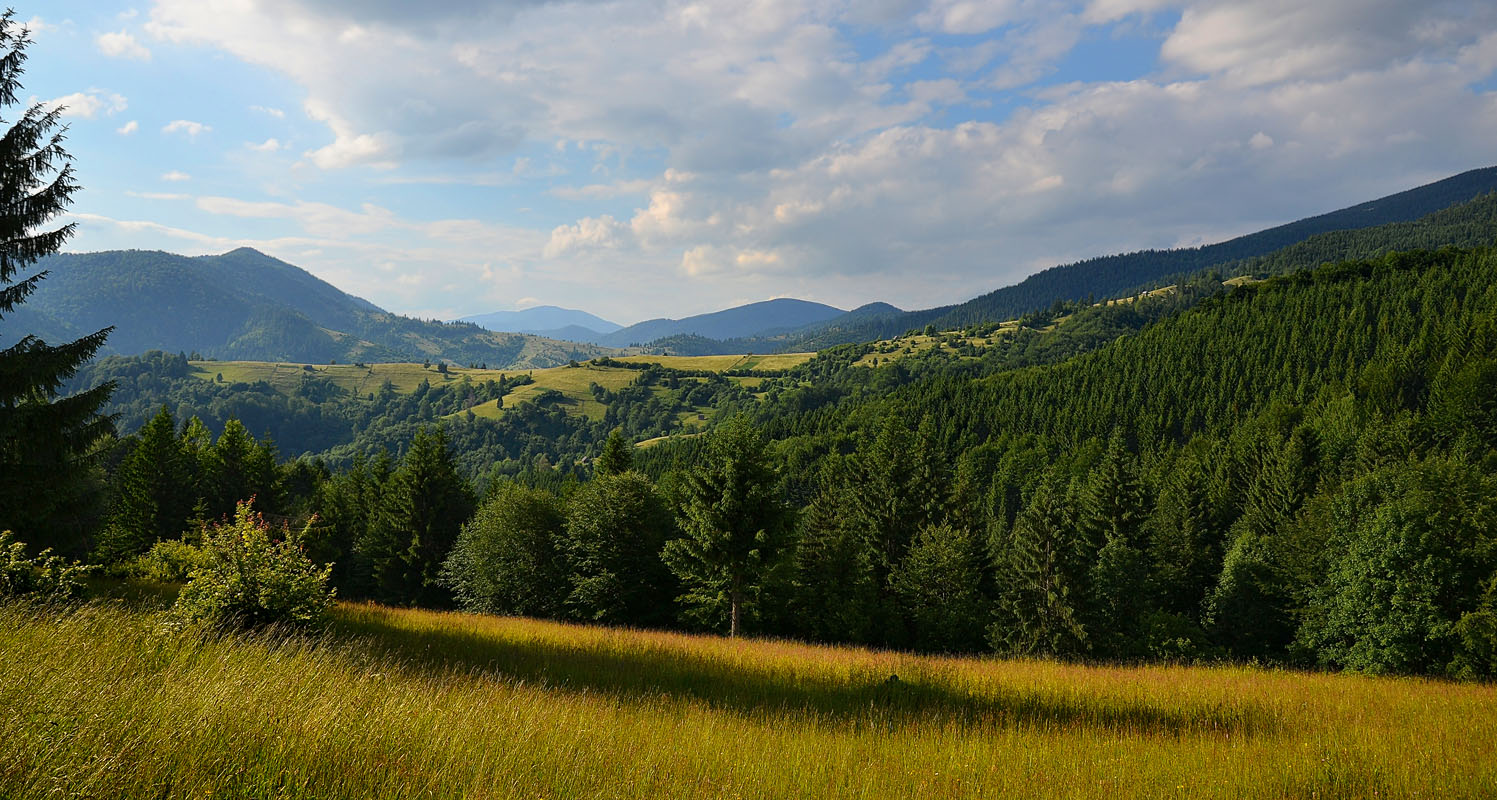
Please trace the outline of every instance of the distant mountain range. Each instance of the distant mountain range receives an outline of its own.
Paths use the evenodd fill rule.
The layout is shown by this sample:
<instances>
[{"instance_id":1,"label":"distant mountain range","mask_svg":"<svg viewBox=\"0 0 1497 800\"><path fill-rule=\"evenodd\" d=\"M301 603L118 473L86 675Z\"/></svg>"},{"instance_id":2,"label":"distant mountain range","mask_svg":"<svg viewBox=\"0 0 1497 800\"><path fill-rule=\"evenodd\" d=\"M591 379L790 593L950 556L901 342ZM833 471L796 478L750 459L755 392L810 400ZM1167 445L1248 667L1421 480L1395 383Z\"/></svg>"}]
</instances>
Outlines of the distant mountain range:
<instances>
[{"instance_id":1,"label":"distant mountain range","mask_svg":"<svg viewBox=\"0 0 1497 800\"><path fill-rule=\"evenodd\" d=\"M635 345L682 354L818 350L833 345L880 339L930 325L946 330L982 321L1002 321L1047 308L1057 301L1125 296L1205 270L1233 273L1274 271L1277 255L1295 247L1304 252L1283 263L1301 263L1306 252L1331 258L1370 255L1380 242L1434 241L1469 245L1493 242L1497 224L1497 167L1488 167L1337 211L1204 247L1106 256L1052 268L961 304L910 312L879 302L846 312L825 304L782 298L679 319L654 319L623 328L586 312L550 307L486 314L448 323L398 316L342 291L295 266L245 247L217 256L188 257L156 251L119 251L51 256L36 265L50 272L35 294L0 321L0 343L30 332L52 342L70 340L110 325L115 326L103 353L132 354L154 349L198 353L211 358L298 362L443 360L505 368L543 367L610 354ZM1385 226L1385 234L1368 237L1348 233ZM486 327L514 327L517 331L490 330Z\"/></svg>"},{"instance_id":2,"label":"distant mountain range","mask_svg":"<svg viewBox=\"0 0 1497 800\"><path fill-rule=\"evenodd\" d=\"M50 273L31 297L0 323L0 336L13 341L21 333L32 333L50 341L63 341L113 325L103 353L132 354L154 349L201 354L212 358L295 362L447 360L462 364L483 363L496 368L546 367L613 352L593 345L552 340L523 334L490 332L472 324L425 321L392 314L362 299L343 292L299 268L247 247L216 256L188 257L156 251L118 251L50 256L36 265Z\"/></svg>"},{"instance_id":3,"label":"distant mountain range","mask_svg":"<svg viewBox=\"0 0 1497 800\"><path fill-rule=\"evenodd\" d=\"M499 311L465 317L457 321L472 323L491 331L525 333L556 338L566 338L581 341L591 341L596 337L619 330L622 326L583 311L547 305L533 307L517 311Z\"/></svg>"},{"instance_id":4,"label":"distant mountain range","mask_svg":"<svg viewBox=\"0 0 1497 800\"><path fill-rule=\"evenodd\" d=\"M722 341L753 337L771 337L848 316L847 312L829 305L790 298L779 298L678 319L658 318L623 327L585 312L550 306L543 306L516 312L497 312L461 318L491 330L528 333L556 339L576 341L617 348L636 347L675 337L694 337Z\"/></svg>"}]
</instances>

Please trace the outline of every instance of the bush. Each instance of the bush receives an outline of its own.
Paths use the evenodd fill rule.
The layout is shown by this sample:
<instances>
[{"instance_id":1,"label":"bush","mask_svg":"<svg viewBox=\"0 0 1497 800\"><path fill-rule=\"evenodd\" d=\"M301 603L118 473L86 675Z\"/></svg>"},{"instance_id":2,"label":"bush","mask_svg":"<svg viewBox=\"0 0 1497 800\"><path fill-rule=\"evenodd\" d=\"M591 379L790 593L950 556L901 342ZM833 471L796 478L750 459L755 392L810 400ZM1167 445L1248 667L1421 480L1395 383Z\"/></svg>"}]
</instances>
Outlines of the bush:
<instances>
[{"instance_id":1,"label":"bush","mask_svg":"<svg viewBox=\"0 0 1497 800\"><path fill-rule=\"evenodd\" d=\"M173 609L180 618L223 627L259 627L272 624L315 626L324 623L335 593L328 585L331 566L318 567L305 554L302 545L311 525L295 536L284 526L278 536L248 502L239 502L233 523L204 527L201 566L193 570Z\"/></svg>"},{"instance_id":2,"label":"bush","mask_svg":"<svg viewBox=\"0 0 1497 800\"><path fill-rule=\"evenodd\" d=\"M206 565L203 551L199 548L180 540L163 540L157 542L148 552L132 560L126 565L125 572L128 576L164 583L184 583L189 580L193 571Z\"/></svg>"},{"instance_id":3,"label":"bush","mask_svg":"<svg viewBox=\"0 0 1497 800\"><path fill-rule=\"evenodd\" d=\"M25 554L26 545L16 540L12 531L0 531L0 598L16 597L47 600L69 600L81 596L85 587L82 579L96 568L51 555L51 549L42 550L35 558L28 559Z\"/></svg>"}]
</instances>

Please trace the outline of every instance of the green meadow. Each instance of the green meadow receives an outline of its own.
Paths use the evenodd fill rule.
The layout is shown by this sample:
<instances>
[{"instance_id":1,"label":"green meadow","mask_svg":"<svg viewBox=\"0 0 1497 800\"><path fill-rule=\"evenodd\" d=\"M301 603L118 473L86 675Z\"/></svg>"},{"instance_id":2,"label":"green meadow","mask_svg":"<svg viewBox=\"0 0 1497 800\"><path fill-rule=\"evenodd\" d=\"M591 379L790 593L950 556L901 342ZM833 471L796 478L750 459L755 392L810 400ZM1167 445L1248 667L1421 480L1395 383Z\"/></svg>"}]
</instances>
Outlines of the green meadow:
<instances>
[{"instance_id":1,"label":"green meadow","mask_svg":"<svg viewBox=\"0 0 1497 800\"><path fill-rule=\"evenodd\" d=\"M75 609L0 606L0 796L11 798L374 798L459 797L489 798L1030 797L1078 798L1491 797L1497 794L1497 687L1415 679L1275 671L1244 667L1098 666L976 658L920 657L898 653L580 626L520 619L342 604L329 631L315 636L211 634L175 626L138 602L103 601Z\"/></svg>"}]
</instances>

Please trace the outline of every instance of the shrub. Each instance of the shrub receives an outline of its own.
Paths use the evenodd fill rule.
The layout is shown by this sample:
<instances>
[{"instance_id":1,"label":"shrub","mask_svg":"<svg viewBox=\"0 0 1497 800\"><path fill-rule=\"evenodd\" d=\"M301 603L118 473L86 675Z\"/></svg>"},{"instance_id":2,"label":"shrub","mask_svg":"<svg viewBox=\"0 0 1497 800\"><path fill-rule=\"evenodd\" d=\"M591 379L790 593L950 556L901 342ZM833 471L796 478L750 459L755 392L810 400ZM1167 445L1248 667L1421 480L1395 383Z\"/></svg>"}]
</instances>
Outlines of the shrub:
<instances>
[{"instance_id":1,"label":"shrub","mask_svg":"<svg viewBox=\"0 0 1497 800\"><path fill-rule=\"evenodd\" d=\"M147 552L129 562L125 571L128 576L164 583L185 583L190 579L192 572L206 564L204 554L201 549L181 540L160 540Z\"/></svg>"},{"instance_id":2,"label":"shrub","mask_svg":"<svg viewBox=\"0 0 1497 800\"><path fill-rule=\"evenodd\" d=\"M68 600L81 596L84 589L84 577L96 568L51 555L51 549L42 550L34 559L25 556L26 545L16 539L11 531L0 531L0 598L15 597L49 600Z\"/></svg>"},{"instance_id":3,"label":"shrub","mask_svg":"<svg viewBox=\"0 0 1497 800\"><path fill-rule=\"evenodd\" d=\"M284 526L277 537L261 515L253 511L248 502L239 502L233 523L204 527L201 566L193 570L173 609L180 618L226 627L258 627L272 624L319 625L324 622L335 592L327 586L332 566L318 566L306 556L301 543L309 534L310 525L297 535Z\"/></svg>"}]
</instances>

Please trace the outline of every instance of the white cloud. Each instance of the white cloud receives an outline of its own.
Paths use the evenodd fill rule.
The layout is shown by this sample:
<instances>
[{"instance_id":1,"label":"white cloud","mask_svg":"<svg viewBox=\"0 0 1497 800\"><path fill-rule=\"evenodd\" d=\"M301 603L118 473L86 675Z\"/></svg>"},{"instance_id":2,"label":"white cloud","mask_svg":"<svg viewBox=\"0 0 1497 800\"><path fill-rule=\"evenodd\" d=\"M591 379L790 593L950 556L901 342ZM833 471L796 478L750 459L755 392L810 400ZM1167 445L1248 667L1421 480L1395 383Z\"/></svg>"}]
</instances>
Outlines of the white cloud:
<instances>
[{"instance_id":1,"label":"white cloud","mask_svg":"<svg viewBox=\"0 0 1497 800\"><path fill-rule=\"evenodd\" d=\"M514 205L533 204L544 223L531 232L472 219L419 222L372 210L330 211L311 203L209 204L216 212L284 219L328 237L346 230L374 252L399 253L400 274L411 274L417 252L435 256L429 263L486 265L504 286L554 298L561 286L619 308L683 312L646 288L683 272L694 277L692 299L815 293L842 304L882 298L907 306L959 300L1056 262L1115 250L1199 241L1338 207L1497 160L1497 95L1485 88L1497 66L1497 5L1456 0L1422 3L1399 0L992 0L768 0L751 4L714 0L664 6L640 0L490 4L461 0L419 8L396 3L344 4L315 0L157 0L145 29L160 40L213 46L284 76L304 90L304 111L326 134L301 148L301 169L386 168L371 184L536 185L577 208L567 219L515 191ZM1159 50L1156 70L1127 80L1053 84L1071 54L1121 35ZM552 158L589 178L551 182Z\"/></svg>"},{"instance_id":2,"label":"white cloud","mask_svg":"<svg viewBox=\"0 0 1497 800\"><path fill-rule=\"evenodd\" d=\"M278 108L259 105L251 105L250 110L268 115L278 119L282 119L286 116L284 110Z\"/></svg>"},{"instance_id":3,"label":"white cloud","mask_svg":"<svg viewBox=\"0 0 1497 800\"><path fill-rule=\"evenodd\" d=\"M548 258L554 258L581 250L592 249L609 249L618 247L627 234L628 228L607 214L597 218L585 218L572 225L559 226L554 229L544 250L544 255Z\"/></svg>"},{"instance_id":4,"label":"white cloud","mask_svg":"<svg viewBox=\"0 0 1497 800\"><path fill-rule=\"evenodd\" d=\"M193 121L178 119L169 123L162 128L162 133L169 134L181 133L193 140L201 134L212 130L212 126Z\"/></svg>"},{"instance_id":5,"label":"white cloud","mask_svg":"<svg viewBox=\"0 0 1497 800\"><path fill-rule=\"evenodd\" d=\"M132 120L127 122L122 126L115 130L118 134L127 136L136 133L139 129L138 121Z\"/></svg>"},{"instance_id":6,"label":"white cloud","mask_svg":"<svg viewBox=\"0 0 1497 800\"><path fill-rule=\"evenodd\" d=\"M178 170L172 170L160 176L161 180L169 182L184 182L191 179L191 175Z\"/></svg>"},{"instance_id":7,"label":"white cloud","mask_svg":"<svg viewBox=\"0 0 1497 800\"><path fill-rule=\"evenodd\" d=\"M171 201L190 199L190 195L178 193L142 192L127 190L126 195L143 199Z\"/></svg>"},{"instance_id":8,"label":"white cloud","mask_svg":"<svg viewBox=\"0 0 1497 800\"><path fill-rule=\"evenodd\" d=\"M107 56L124 58L143 61L150 61L152 57L151 51L137 41L133 35L124 30L100 34L96 37L95 42L100 52Z\"/></svg>"},{"instance_id":9,"label":"white cloud","mask_svg":"<svg viewBox=\"0 0 1497 800\"><path fill-rule=\"evenodd\" d=\"M77 92L42 102L43 107L50 109L60 109L63 117L93 119L101 114L109 116L129 108L127 98L119 94L99 89L90 89L83 92Z\"/></svg>"},{"instance_id":10,"label":"white cloud","mask_svg":"<svg viewBox=\"0 0 1497 800\"><path fill-rule=\"evenodd\" d=\"M246 143L246 147L251 150L259 152L270 153L283 149L282 143L277 138L269 138L261 143Z\"/></svg>"}]
</instances>

